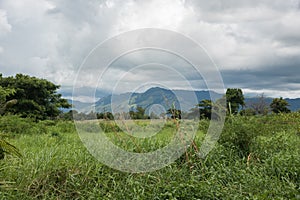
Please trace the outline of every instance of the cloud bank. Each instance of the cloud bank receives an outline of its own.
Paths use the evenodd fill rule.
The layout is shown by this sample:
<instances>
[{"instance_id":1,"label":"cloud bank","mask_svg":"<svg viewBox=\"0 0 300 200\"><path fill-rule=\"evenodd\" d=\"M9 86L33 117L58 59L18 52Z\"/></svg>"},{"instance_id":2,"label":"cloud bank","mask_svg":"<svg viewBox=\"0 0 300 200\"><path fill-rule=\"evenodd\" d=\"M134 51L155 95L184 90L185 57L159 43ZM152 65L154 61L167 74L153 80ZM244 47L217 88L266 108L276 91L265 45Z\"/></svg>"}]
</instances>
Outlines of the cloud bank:
<instances>
[{"instance_id":1,"label":"cloud bank","mask_svg":"<svg viewBox=\"0 0 300 200\"><path fill-rule=\"evenodd\" d=\"M300 6L299 1L293 0L253 0L227 1L215 0L210 1L202 0L167 0L163 1L155 0L146 1L138 0L92 0L88 1L78 0L73 1L51 0L29 0L19 1L1 0L0 5L0 72L6 75L13 75L17 73L24 73L49 79L65 88L72 87L78 70L84 59L95 46L111 37L127 31L142 28L158 28L171 30L185 35L191 38L204 47L219 69L224 81L225 87L239 87L250 93L264 93L269 96L300 97ZM200 89L205 88L205 82L185 69L190 69L186 63L176 60L170 55L161 56L145 52L129 55L118 62L107 77L105 90L109 90L114 86L109 83L127 72L123 87L118 87L119 92L130 90L132 81L137 85L151 80L164 81L178 90L183 85L176 79L172 73L167 73L165 68L153 67L149 66L143 70L137 70L132 73L126 71L128 65L143 63L152 56L158 63L163 61L170 66L174 66L174 61L181 66L188 80L194 82L194 86ZM92 76L81 86L86 87L93 87L98 80ZM172 41L172 45L180 45L180 42ZM193 48L183 47L192 52ZM165 42L165 38L161 38L161 43ZM107 49L108 53L114 49Z\"/></svg>"}]
</instances>

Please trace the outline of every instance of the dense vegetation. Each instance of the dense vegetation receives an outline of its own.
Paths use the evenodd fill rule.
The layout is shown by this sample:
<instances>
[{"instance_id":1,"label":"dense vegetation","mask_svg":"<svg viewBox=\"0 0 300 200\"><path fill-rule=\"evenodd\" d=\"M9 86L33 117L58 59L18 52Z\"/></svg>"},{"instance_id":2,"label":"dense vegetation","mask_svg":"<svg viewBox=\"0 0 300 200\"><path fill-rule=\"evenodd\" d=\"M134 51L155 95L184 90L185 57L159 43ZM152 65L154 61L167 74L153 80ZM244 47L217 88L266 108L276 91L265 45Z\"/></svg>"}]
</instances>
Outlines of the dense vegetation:
<instances>
[{"instance_id":1,"label":"dense vegetation","mask_svg":"<svg viewBox=\"0 0 300 200\"><path fill-rule=\"evenodd\" d=\"M242 90L238 88L228 88L225 95L219 99L215 101L208 99L203 99L197 104L191 107L189 111L183 111L176 107L174 103L166 107L166 112L162 113L146 112L148 106L144 107L137 104L131 105L132 107L128 113L116 113L112 114L111 112L94 113L94 111L87 113L79 113L76 111L71 111L68 113L62 113L59 118L67 119L71 119L72 117L77 120L104 119L153 119L166 118L166 117L174 119L176 118L181 119L209 119L218 117L213 115L217 113L212 112L212 108L226 111L228 115L236 115L238 114L246 116L263 115L267 115L271 113L288 113L292 111L288 107L290 106L286 100L281 97L279 98L274 98L268 105L265 95L261 94L256 101L250 102L246 105L244 96Z\"/></svg>"},{"instance_id":2,"label":"dense vegetation","mask_svg":"<svg viewBox=\"0 0 300 200\"><path fill-rule=\"evenodd\" d=\"M109 112L84 114L72 111L63 114L59 108L71 106L57 92L58 86L46 80L19 74L14 77L0 77L0 199L181 199L300 199L300 112L291 113L285 100L281 98L275 98L269 106L265 103L263 95L259 101L245 109L244 97L241 89L228 89L225 96L215 102L208 100L202 100L188 113L184 113L173 106L167 110L168 119L157 134L149 138L136 138L124 133L114 120L116 116ZM162 169L149 173L125 173L110 168L100 163L87 151L79 137L72 121L73 117L79 120L93 119L97 118L102 120L96 121L113 143L125 150L138 153L149 152L168 145L182 121L193 122L195 117L200 118L199 126L194 140L184 154L172 164ZM205 158L199 157L199 149L205 137L211 119L218 119L218 116L213 116L212 108L222 109L220 102L225 102L224 109L227 113L224 129L215 147ZM135 120L133 125L138 127L142 130L150 124L144 108L138 106L126 114L131 118ZM130 130L132 125L123 120L125 126ZM151 116L150 118L158 120L161 116ZM91 121L82 121L83 124Z\"/></svg>"},{"instance_id":3,"label":"dense vegetation","mask_svg":"<svg viewBox=\"0 0 300 200\"><path fill-rule=\"evenodd\" d=\"M0 118L0 130L8 135L7 141L19 148L24 157L20 158L9 156L0 161L0 198L5 199L105 199L300 199L300 113L291 113L265 116L232 116L227 118L223 132L217 146L202 160L197 155L197 148L191 146L183 156L170 166L154 172L134 174L117 171L103 165L93 158L84 147L77 134L73 122L61 121L41 121L37 123L29 119L24 119L14 116L4 116ZM159 141L149 141L145 142L139 139L134 142L128 142L129 138L121 137L126 142L120 142L120 137L114 137L121 132L116 131L115 124L109 121L102 121L102 126L106 126L106 131L117 145L136 151L148 151L155 146L163 146L169 141L163 137ZM195 140L195 144L199 147L209 124L209 120L201 120ZM170 135L175 126L173 120L169 120L160 134ZM146 125L148 121L140 121L140 125Z\"/></svg>"},{"instance_id":4,"label":"dense vegetation","mask_svg":"<svg viewBox=\"0 0 300 200\"><path fill-rule=\"evenodd\" d=\"M0 87L5 91L12 91L4 93L0 91L0 102L1 104L1 99L5 101L15 101L14 105L7 108L5 112L13 114L17 114L23 117L28 117L33 118L37 120L52 119L56 117L60 114L60 108L68 108L71 106L66 99L61 98L61 94L56 93L59 86L47 80L28 76L29 75L18 74L14 77L12 76L8 77L4 77L0 73Z\"/></svg>"}]
</instances>

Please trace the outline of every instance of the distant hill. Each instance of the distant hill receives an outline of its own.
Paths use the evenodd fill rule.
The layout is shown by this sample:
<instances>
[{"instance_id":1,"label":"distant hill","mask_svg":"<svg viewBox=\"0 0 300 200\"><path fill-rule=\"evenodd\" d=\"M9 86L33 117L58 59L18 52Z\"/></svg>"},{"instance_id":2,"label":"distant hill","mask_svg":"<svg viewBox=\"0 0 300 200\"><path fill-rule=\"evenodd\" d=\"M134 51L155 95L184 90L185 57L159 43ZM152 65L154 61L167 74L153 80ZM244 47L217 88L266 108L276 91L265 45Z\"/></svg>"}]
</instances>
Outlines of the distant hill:
<instances>
[{"instance_id":1,"label":"distant hill","mask_svg":"<svg viewBox=\"0 0 300 200\"><path fill-rule=\"evenodd\" d=\"M300 109L300 98L292 99L286 98L288 99L284 99L289 103L290 106L289 107L290 110L295 111L299 111Z\"/></svg>"},{"instance_id":2,"label":"distant hill","mask_svg":"<svg viewBox=\"0 0 300 200\"><path fill-rule=\"evenodd\" d=\"M87 108L88 107L90 107L95 104L91 103L87 103L85 102L68 100L69 103L72 104L73 108L76 110L81 111Z\"/></svg>"},{"instance_id":3,"label":"distant hill","mask_svg":"<svg viewBox=\"0 0 300 200\"><path fill-rule=\"evenodd\" d=\"M111 103L113 100L113 109L118 112L127 110L134 107L139 106L147 109L150 106L156 104L160 105L166 109L170 108L174 104L176 108L184 111L188 111L198 102L204 99L210 99L214 100L218 99L222 97L222 95L212 91L199 91L177 90L170 90L158 87L153 87L142 93L124 93L112 96L113 95L108 95L99 99L96 103L83 103L79 101L73 102L76 110L87 113L91 111L102 112L112 112ZM294 99L290 99L286 99L290 106L288 107L293 111L300 110L300 98ZM245 98L246 107L252 103L257 101L260 99L257 97L249 97ZM265 97L265 100L268 105L272 102L273 98Z\"/></svg>"},{"instance_id":4,"label":"distant hill","mask_svg":"<svg viewBox=\"0 0 300 200\"><path fill-rule=\"evenodd\" d=\"M176 90L170 90L158 87L154 87L149 89L143 93L126 93L118 95L113 95L115 96L110 95L100 99L100 100L95 103L95 110L98 112L111 111L111 99L113 102L114 110L118 110L127 109L123 106L129 105L129 107L133 107L140 106L147 109L150 106L156 104L160 105L167 109L171 107L174 104L176 108L185 111L189 111L193 107L200 101L203 99L210 99L214 99L221 98L222 95L214 92L204 91L198 91Z\"/></svg>"},{"instance_id":5,"label":"distant hill","mask_svg":"<svg viewBox=\"0 0 300 200\"><path fill-rule=\"evenodd\" d=\"M88 110L95 104L93 103L89 103L78 101L72 101L71 99L67 99L68 103L72 105L72 107L70 108L61 108L59 109L63 112L68 112L73 109L80 112L89 112Z\"/></svg>"},{"instance_id":6,"label":"distant hill","mask_svg":"<svg viewBox=\"0 0 300 200\"><path fill-rule=\"evenodd\" d=\"M300 98L292 99L286 98L285 100L287 101L289 105L288 108L292 111L296 111L300 110ZM252 104L250 103L255 103L259 101L259 98L257 97L252 97L250 98L245 98L245 100L246 106L250 106ZM268 106L269 105L270 105L273 99L274 98L269 97L265 97L265 99L264 99Z\"/></svg>"}]
</instances>

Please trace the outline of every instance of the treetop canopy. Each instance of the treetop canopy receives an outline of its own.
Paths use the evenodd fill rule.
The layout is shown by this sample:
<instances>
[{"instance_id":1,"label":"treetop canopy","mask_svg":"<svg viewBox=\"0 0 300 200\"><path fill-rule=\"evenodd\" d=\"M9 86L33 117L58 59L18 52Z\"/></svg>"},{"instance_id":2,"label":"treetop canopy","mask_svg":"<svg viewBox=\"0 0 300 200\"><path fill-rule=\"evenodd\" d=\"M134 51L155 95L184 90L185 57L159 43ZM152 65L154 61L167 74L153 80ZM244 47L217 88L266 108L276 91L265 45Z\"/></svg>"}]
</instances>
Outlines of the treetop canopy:
<instances>
[{"instance_id":1,"label":"treetop canopy","mask_svg":"<svg viewBox=\"0 0 300 200\"><path fill-rule=\"evenodd\" d=\"M60 111L59 108L69 108L71 105L67 101L67 100L62 98L60 93L59 95L56 90L61 87L47 80L29 76L28 75L18 74L14 77L12 76L4 77L0 73L0 86L5 89L13 90L14 92L7 96L6 97L6 102L14 99L18 102L5 111L14 114L19 114L23 117L30 117L34 118L38 120L43 119L53 118L59 115Z\"/></svg>"}]
</instances>

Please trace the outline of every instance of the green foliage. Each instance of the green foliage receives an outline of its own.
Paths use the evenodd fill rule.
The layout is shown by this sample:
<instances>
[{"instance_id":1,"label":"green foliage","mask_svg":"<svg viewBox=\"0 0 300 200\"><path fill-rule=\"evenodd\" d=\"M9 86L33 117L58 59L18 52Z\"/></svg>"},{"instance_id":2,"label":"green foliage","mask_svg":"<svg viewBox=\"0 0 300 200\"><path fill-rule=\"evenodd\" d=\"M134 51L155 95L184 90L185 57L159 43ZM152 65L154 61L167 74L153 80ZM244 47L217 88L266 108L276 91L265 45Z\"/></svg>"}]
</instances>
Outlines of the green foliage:
<instances>
[{"instance_id":1,"label":"green foliage","mask_svg":"<svg viewBox=\"0 0 300 200\"><path fill-rule=\"evenodd\" d=\"M9 96L14 94L15 92L15 90L14 89L4 88L1 86L0 87L0 115L3 115L6 110L7 109L11 107L12 106L18 102L16 101L18 100L14 99L7 101L7 97L9 97Z\"/></svg>"},{"instance_id":2,"label":"green foliage","mask_svg":"<svg viewBox=\"0 0 300 200\"><path fill-rule=\"evenodd\" d=\"M47 132L46 126L49 126L49 124L43 122L35 123L33 119L29 118L22 118L18 116L14 115L6 115L8 116L4 116L0 117L0 131L4 132L8 134L14 135L25 134L46 134Z\"/></svg>"},{"instance_id":3,"label":"green foliage","mask_svg":"<svg viewBox=\"0 0 300 200\"><path fill-rule=\"evenodd\" d=\"M18 149L13 145L8 142L2 138L3 136L0 131L0 160L5 158L5 154L11 154L16 156L21 157L21 155ZM13 90L6 90L1 87L0 88L0 95L1 93L0 100L0 116L9 106L14 104L15 100L13 100L6 102L6 96L7 96L13 93ZM4 124L7 126L6 121Z\"/></svg>"},{"instance_id":4,"label":"green foliage","mask_svg":"<svg viewBox=\"0 0 300 200\"><path fill-rule=\"evenodd\" d=\"M73 113L76 111L73 110L71 110L67 112L63 112L59 114L58 118L64 120L68 120L66 121L70 120L73 120Z\"/></svg>"},{"instance_id":5,"label":"green foliage","mask_svg":"<svg viewBox=\"0 0 300 200\"><path fill-rule=\"evenodd\" d=\"M220 138L219 143L225 146L226 147L231 148L237 151L238 155L242 157L246 157L250 152L250 147L252 143L252 141L258 133L256 131L255 124L253 123L248 123L252 120L254 120L254 118L244 118L233 116L227 118L227 122L225 124L222 134Z\"/></svg>"},{"instance_id":6,"label":"green foliage","mask_svg":"<svg viewBox=\"0 0 300 200\"><path fill-rule=\"evenodd\" d=\"M272 112L277 113L287 113L292 112L286 107L289 106L288 102L281 97L279 98L277 98L273 99L272 104L271 102L270 106L272 110Z\"/></svg>"},{"instance_id":7,"label":"green foliage","mask_svg":"<svg viewBox=\"0 0 300 200\"><path fill-rule=\"evenodd\" d=\"M204 159L198 157L198 151L192 145L182 157L172 164L156 172L135 174L120 172L105 166L92 157L82 143L76 131L72 122L64 121L53 122L45 121L41 124L35 125L34 132L45 126L47 134L19 134L8 140L22 151L23 160L10 157L0 162L0 194L2 199L299 199L300 187L300 134L300 113L282 114L262 116L235 116L227 118L224 130L218 143ZM113 143L131 152L147 152L166 145L176 129L175 120L168 120L155 140L133 138L121 131L117 132L112 128L106 133ZM209 120L199 120L199 130L195 138L195 144L200 147L209 124ZM113 121L103 120L101 126L114 127ZM139 126L145 126L150 123L145 120L139 120Z\"/></svg>"},{"instance_id":8,"label":"green foliage","mask_svg":"<svg viewBox=\"0 0 300 200\"><path fill-rule=\"evenodd\" d=\"M110 112L105 112L103 113L97 113L97 119L98 119L113 120L114 118L113 114Z\"/></svg>"},{"instance_id":9,"label":"green foliage","mask_svg":"<svg viewBox=\"0 0 300 200\"><path fill-rule=\"evenodd\" d=\"M198 105L200 112L200 118L206 119L210 119L211 118L212 110L212 101L210 100L202 100Z\"/></svg>"},{"instance_id":10,"label":"green foliage","mask_svg":"<svg viewBox=\"0 0 300 200\"><path fill-rule=\"evenodd\" d=\"M14 155L18 157L22 157L21 153L20 152L16 147L5 140L0 138L0 160L5 158L5 153L8 154Z\"/></svg>"},{"instance_id":11,"label":"green foliage","mask_svg":"<svg viewBox=\"0 0 300 200\"><path fill-rule=\"evenodd\" d=\"M99 125L101 128L101 130L107 133L113 133L120 132L122 131L119 126L118 126L116 122L110 121L101 121L100 120Z\"/></svg>"},{"instance_id":12,"label":"green foliage","mask_svg":"<svg viewBox=\"0 0 300 200\"><path fill-rule=\"evenodd\" d=\"M150 117L145 114L145 109L143 107L137 106L135 110L133 110L129 111L129 116L130 114L131 119L147 119Z\"/></svg>"},{"instance_id":13,"label":"green foliage","mask_svg":"<svg viewBox=\"0 0 300 200\"><path fill-rule=\"evenodd\" d=\"M41 79L21 74L18 74L14 77L2 77L2 74L0 74L0 86L6 90L14 91L6 96L6 100L10 101L16 99L15 105L14 105L7 109L8 112L21 115L23 117L29 117L33 118L37 120L50 118L54 118L60 114L59 108L69 108L70 106L66 100L61 98L61 94L57 93L58 86L44 79Z\"/></svg>"},{"instance_id":14,"label":"green foliage","mask_svg":"<svg viewBox=\"0 0 300 200\"><path fill-rule=\"evenodd\" d=\"M187 117L183 117L183 118L192 119L200 118L201 119L211 119L212 112L212 108L213 102L210 100L205 99L205 100L200 101L199 104L197 104L195 108L193 108L190 110L191 112L187 114Z\"/></svg>"},{"instance_id":15,"label":"green foliage","mask_svg":"<svg viewBox=\"0 0 300 200\"><path fill-rule=\"evenodd\" d=\"M182 112L180 112L182 111L174 108L171 108L167 110L167 114L169 114L170 115L172 119L181 119Z\"/></svg>"},{"instance_id":16,"label":"green foliage","mask_svg":"<svg viewBox=\"0 0 300 200\"><path fill-rule=\"evenodd\" d=\"M245 110L240 111L240 115L245 116L252 116L256 115L256 111L255 110L251 108L246 108L248 109L243 109Z\"/></svg>"},{"instance_id":17,"label":"green foliage","mask_svg":"<svg viewBox=\"0 0 300 200\"><path fill-rule=\"evenodd\" d=\"M240 107L241 106L243 107L245 104L244 100L244 96L242 90L238 88L228 88L226 92L227 108L229 112L229 110L231 111L230 114L237 114Z\"/></svg>"}]
</instances>

